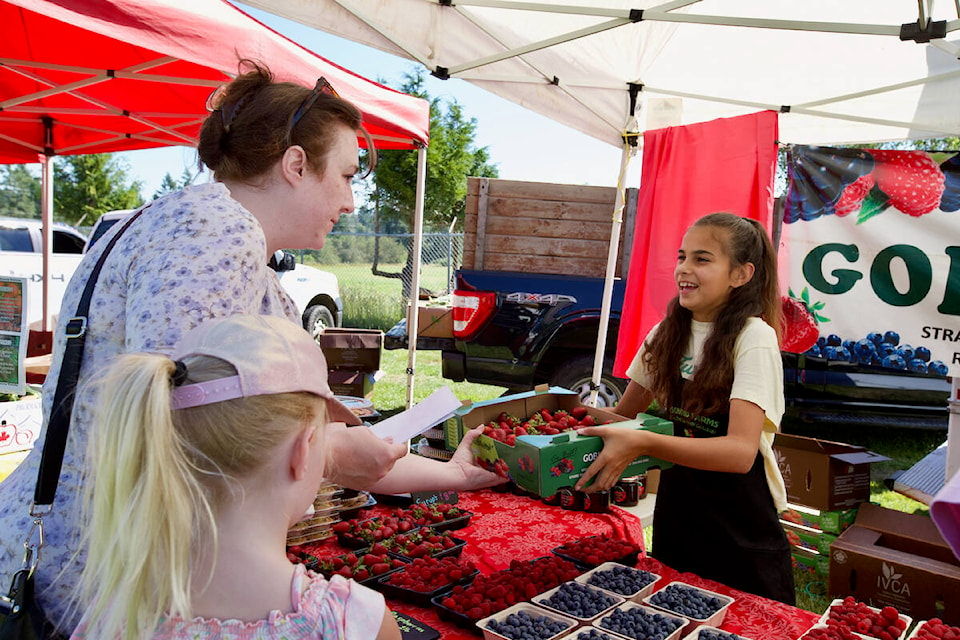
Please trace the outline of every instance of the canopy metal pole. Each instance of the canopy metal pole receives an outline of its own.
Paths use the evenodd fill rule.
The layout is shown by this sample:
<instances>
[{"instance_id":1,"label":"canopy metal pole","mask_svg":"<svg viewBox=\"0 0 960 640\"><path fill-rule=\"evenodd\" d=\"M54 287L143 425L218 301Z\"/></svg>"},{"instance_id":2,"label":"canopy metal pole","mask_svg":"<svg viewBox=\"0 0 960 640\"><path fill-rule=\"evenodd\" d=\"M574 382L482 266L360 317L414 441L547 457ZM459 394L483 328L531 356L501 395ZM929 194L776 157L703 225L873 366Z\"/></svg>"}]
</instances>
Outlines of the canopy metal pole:
<instances>
[{"instance_id":1,"label":"canopy metal pole","mask_svg":"<svg viewBox=\"0 0 960 640\"><path fill-rule=\"evenodd\" d=\"M419 297L423 217L426 171L426 147L418 145L416 196L413 244L413 268L411 273L410 296L407 313L408 356L406 408L411 408L414 403L414 383L418 326L418 303Z\"/></svg>"},{"instance_id":2,"label":"canopy metal pole","mask_svg":"<svg viewBox=\"0 0 960 640\"><path fill-rule=\"evenodd\" d=\"M960 414L960 377L951 377L951 393L949 401L950 408L948 420L947 451L945 469L944 485L950 482L951 478L960 471Z\"/></svg>"},{"instance_id":3,"label":"canopy metal pole","mask_svg":"<svg viewBox=\"0 0 960 640\"><path fill-rule=\"evenodd\" d=\"M41 179L42 253L42 316L41 331L45 332L50 331L50 280L53 227L53 191L52 156L46 155L42 156Z\"/></svg>"},{"instance_id":4,"label":"canopy metal pole","mask_svg":"<svg viewBox=\"0 0 960 640\"><path fill-rule=\"evenodd\" d=\"M637 141L630 136L637 136L639 129L636 119L631 117L628 122L623 140L620 168L617 183L614 208L612 214L612 222L602 299L601 313L593 371L591 392L588 401L589 406L597 406L597 397L602 376L604 359L606 350L607 332L612 303L612 294L618 256L620 235L623 221L623 212L625 200L626 176L630 161L637 148L630 143Z\"/></svg>"}]
</instances>

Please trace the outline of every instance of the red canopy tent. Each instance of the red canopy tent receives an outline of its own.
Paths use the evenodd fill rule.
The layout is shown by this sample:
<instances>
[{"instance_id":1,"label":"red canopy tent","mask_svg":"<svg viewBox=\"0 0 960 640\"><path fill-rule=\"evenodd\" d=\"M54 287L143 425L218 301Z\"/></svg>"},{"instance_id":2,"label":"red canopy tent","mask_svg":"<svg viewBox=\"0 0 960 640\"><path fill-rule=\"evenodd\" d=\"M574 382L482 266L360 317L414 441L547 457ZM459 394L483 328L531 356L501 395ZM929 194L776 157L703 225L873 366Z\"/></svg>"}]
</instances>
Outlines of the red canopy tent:
<instances>
[{"instance_id":1,"label":"red canopy tent","mask_svg":"<svg viewBox=\"0 0 960 640\"><path fill-rule=\"evenodd\" d=\"M236 74L240 57L266 62L277 78L311 87L323 75L343 97L357 105L378 148L423 149L429 141L429 103L366 79L328 61L283 36L223 0L71 0L0 0L0 163L43 163L44 288L47 292L52 212L52 188L49 159L56 155L114 152L175 145L194 146L211 91ZM49 317L45 293L43 330Z\"/></svg>"}]
</instances>

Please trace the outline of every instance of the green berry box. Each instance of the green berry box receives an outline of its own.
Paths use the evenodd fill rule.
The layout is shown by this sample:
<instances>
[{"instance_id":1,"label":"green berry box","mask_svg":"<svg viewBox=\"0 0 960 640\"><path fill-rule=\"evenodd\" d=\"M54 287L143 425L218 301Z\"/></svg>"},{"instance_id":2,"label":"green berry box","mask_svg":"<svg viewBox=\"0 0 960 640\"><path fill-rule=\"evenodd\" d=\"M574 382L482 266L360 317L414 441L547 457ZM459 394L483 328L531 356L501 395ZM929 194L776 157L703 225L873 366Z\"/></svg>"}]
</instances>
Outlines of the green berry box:
<instances>
[{"instance_id":1,"label":"green berry box","mask_svg":"<svg viewBox=\"0 0 960 640\"><path fill-rule=\"evenodd\" d=\"M791 558L793 566L803 572L817 575L826 578L829 574L830 556L821 554L816 551L801 547L791 546Z\"/></svg>"},{"instance_id":2,"label":"green berry box","mask_svg":"<svg viewBox=\"0 0 960 640\"><path fill-rule=\"evenodd\" d=\"M793 546L815 551L829 558L830 546L837 538L839 534L826 533L822 531L801 525L792 524L781 521L781 524L787 536L789 543Z\"/></svg>"},{"instance_id":3,"label":"green berry box","mask_svg":"<svg viewBox=\"0 0 960 640\"><path fill-rule=\"evenodd\" d=\"M550 497L563 488L572 488L603 447L603 441L599 437L578 435L574 429L551 435L521 435L514 438L512 445L485 435L478 436L474 441L472 450L476 461L486 468L508 475L515 484L542 497ZM619 428L643 429L671 435L674 427L671 422L642 413L634 419L627 419L607 410L579 405L579 395L564 389L552 388L547 391L520 394L502 398L497 401L476 404L459 416L462 427L466 430L490 422L503 412L515 416L528 416L542 410L571 412L576 408L578 414L589 414L597 425L608 422ZM650 456L641 456L627 466L622 476L641 475L651 468L667 468L672 464Z\"/></svg>"},{"instance_id":4,"label":"green berry box","mask_svg":"<svg viewBox=\"0 0 960 640\"><path fill-rule=\"evenodd\" d=\"M857 507L846 509L829 511L788 503L785 511L780 514L780 519L782 523L799 525L819 530L825 533L839 534L853 524L856 518Z\"/></svg>"}]
</instances>

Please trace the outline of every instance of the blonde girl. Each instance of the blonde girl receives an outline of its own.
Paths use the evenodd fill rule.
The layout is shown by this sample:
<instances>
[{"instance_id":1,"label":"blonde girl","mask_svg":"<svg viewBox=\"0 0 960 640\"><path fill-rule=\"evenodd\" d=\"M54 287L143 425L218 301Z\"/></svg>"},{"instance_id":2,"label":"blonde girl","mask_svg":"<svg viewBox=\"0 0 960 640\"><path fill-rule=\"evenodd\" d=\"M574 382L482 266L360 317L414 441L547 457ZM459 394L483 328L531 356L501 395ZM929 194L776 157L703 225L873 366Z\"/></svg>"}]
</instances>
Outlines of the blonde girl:
<instances>
[{"instance_id":1,"label":"blonde girl","mask_svg":"<svg viewBox=\"0 0 960 640\"><path fill-rule=\"evenodd\" d=\"M677 292L663 321L651 330L627 372L631 380L615 412L631 418L657 401L659 414L675 423L673 436L618 428L587 428L580 432L604 437L604 449L577 484L590 492L611 487L630 461L639 455L648 454L675 463L662 473L654 515L652 555L676 570L688 571L758 595L793 603L795 596L788 542L778 520L778 511L785 508L785 489L771 446L784 410L782 362L779 349L780 305L775 252L760 223L728 213L713 213L698 220L683 236L674 273Z\"/></svg>"},{"instance_id":2,"label":"blonde girl","mask_svg":"<svg viewBox=\"0 0 960 640\"><path fill-rule=\"evenodd\" d=\"M308 511L322 481L326 461L325 432L328 421L358 423L356 417L335 399L327 383L325 358L307 331L283 318L241 315L207 322L187 333L172 357L143 353L122 355L97 384L100 399L88 445L90 476L84 495L87 559L80 585L83 620L71 637L96 639L311 638L400 638L398 626L379 593L337 576L329 581L286 559L286 531Z\"/></svg>"}]
</instances>

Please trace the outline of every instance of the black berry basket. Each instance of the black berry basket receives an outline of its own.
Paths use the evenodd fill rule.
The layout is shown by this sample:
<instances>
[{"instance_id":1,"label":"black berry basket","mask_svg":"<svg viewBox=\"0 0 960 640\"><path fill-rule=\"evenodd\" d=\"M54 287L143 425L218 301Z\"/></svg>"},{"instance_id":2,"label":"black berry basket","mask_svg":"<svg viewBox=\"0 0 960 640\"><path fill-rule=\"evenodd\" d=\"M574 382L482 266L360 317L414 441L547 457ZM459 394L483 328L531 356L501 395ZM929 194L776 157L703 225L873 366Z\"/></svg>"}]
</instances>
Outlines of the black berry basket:
<instances>
[{"instance_id":1,"label":"black berry basket","mask_svg":"<svg viewBox=\"0 0 960 640\"><path fill-rule=\"evenodd\" d=\"M375 537L366 534L363 530L365 525L378 524L384 521L384 517L378 516L376 517L358 521L353 521L360 532L338 531L336 533L339 543L343 546L350 548L359 548L372 545L376 542L382 542L392 536L384 536L378 539ZM413 524L411 528L403 532L408 534L420 528Z\"/></svg>"},{"instance_id":2,"label":"black berry basket","mask_svg":"<svg viewBox=\"0 0 960 640\"><path fill-rule=\"evenodd\" d=\"M458 530L468 526L472 517L472 512L460 510L461 515L438 522L431 523L427 525L437 531Z\"/></svg>"},{"instance_id":3,"label":"black berry basket","mask_svg":"<svg viewBox=\"0 0 960 640\"><path fill-rule=\"evenodd\" d=\"M437 595L430 599L430 603L434 606L440 619L451 622L459 627L466 629L479 636L482 636L482 632L476 624L478 619L474 619L460 612L443 605L442 601L447 595L447 593Z\"/></svg>"},{"instance_id":4,"label":"black berry basket","mask_svg":"<svg viewBox=\"0 0 960 640\"><path fill-rule=\"evenodd\" d=\"M466 540L447 535L444 535L440 532L430 531L431 527L425 527L412 532L414 536L425 536L429 537L432 534L441 534L441 537L449 539L453 544L453 546L432 551L428 555L434 558L441 558L450 556L455 557L460 556L466 544ZM388 553L409 561L417 557L422 557L422 555L414 556L405 555L403 551L391 546L391 540L384 542L388 549Z\"/></svg>"},{"instance_id":5,"label":"black berry basket","mask_svg":"<svg viewBox=\"0 0 960 640\"><path fill-rule=\"evenodd\" d=\"M402 568L378 579L379 583L376 588L388 597L408 602L425 608L431 605L434 598L440 598L451 591L456 585L466 585L473 581L479 574L479 570L475 569L459 578L428 592L415 590L391 584L389 580L406 569Z\"/></svg>"},{"instance_id":6,"label":"black berry basket","mask_svg":"<svg viewBox=\"0 0 960 640\"><path fill-rule=\"evenodd\" d=\"M637 545L624 541L611 540L600 536L590 536L579 540L567 543L553 549L552 553L573 563L583 569L592 569L606 562L613 562L632 567L636 565L639 559L640 549Z\"/></svg>"}]
</instances>

